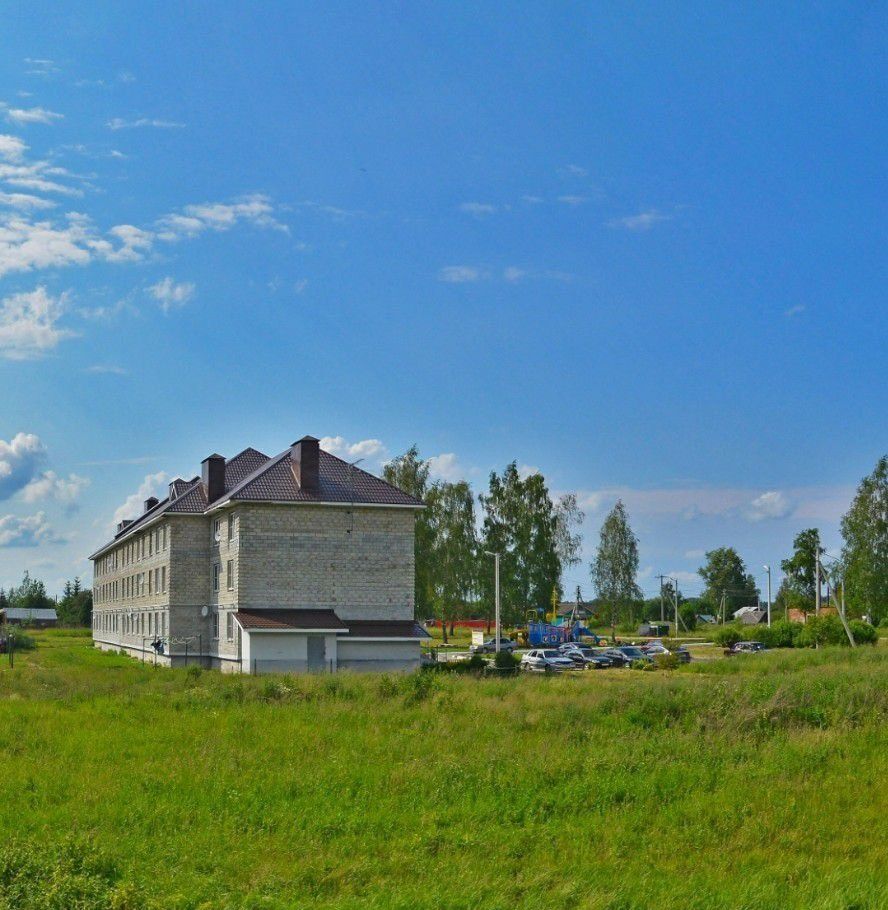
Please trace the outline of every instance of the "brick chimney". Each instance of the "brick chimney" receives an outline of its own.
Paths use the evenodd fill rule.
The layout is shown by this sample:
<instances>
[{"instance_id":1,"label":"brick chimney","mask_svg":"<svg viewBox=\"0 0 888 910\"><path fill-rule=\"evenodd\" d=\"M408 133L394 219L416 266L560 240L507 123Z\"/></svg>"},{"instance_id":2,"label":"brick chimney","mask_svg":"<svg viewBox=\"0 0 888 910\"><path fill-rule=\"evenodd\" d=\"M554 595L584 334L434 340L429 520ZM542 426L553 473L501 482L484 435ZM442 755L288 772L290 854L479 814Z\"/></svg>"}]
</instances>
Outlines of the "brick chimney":
<instances>
[{"instance_id":1,"label":"brick chimney","mask_svg":"<svg viewBox=\"0 0 888 910\"><path fill-rule=\"evenodd\" d=\"M220 498L225 492L224 485L225 463L224 457L218 454L212 454L202 461L202 480L207 492L208 504Z\"/></svg>"},{"instance_id":2,"label":"brick chimney","mask_svg":"<svg viewBox=\"0 0 888 910\"><path fill-rule=\"evenodd\" d=\"M152 509L157 505L159 500L155 497L152 496L144 501L144 512L146 513Z\"/></svg>"},{"instance_id":3,"label":"brick chimney","mask_svg":"<svg viewBox=\"0 0 888 910\"><path fill-rule=\"evenodd\" d=\"M301 490L315 494L319 493L319 440L311 436L306 436L293 444L291 450L291 458L296 478Z\"/></svg>"}]
</instances>

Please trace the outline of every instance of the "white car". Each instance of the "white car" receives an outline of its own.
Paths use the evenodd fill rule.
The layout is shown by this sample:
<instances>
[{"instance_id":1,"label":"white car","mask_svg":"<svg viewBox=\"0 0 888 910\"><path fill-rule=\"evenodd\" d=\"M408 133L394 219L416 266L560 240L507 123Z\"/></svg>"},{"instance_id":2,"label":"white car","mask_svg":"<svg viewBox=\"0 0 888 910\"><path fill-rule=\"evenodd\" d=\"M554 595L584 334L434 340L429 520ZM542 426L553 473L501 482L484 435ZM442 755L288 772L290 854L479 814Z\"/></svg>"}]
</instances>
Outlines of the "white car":
<instances>
[{"instance_id":1,"label":"white car","mask_svg":"<svg viewBox=\"0 0 888 910\"><path fill-rule=\"evenodd\" d=\"M521 659L521 669L526 671L547 672L551 673L577 669L578 665L571 659L563 655L556 649L534 649L523 655Z\"/></svg>"}]
</instances>

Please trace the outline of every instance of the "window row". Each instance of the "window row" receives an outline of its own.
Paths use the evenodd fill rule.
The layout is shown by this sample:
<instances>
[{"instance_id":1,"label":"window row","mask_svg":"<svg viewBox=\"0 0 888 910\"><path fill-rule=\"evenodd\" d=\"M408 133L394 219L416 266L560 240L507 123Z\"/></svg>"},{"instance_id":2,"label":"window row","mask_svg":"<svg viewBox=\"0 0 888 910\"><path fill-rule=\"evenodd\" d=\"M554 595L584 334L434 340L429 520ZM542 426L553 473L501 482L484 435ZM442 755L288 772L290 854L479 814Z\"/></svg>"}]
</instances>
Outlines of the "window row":
<instances>
[{"instance_id":1,"label":"window row","mask_svg":"<svg viewBox=\"0 0 888 910\"><path fill-rule=\"evenodd\" d=\"M95 562L95 575L100 577L115 571L119 568L134 564L155 554L166 551L169 545L170 536L168 524L156 527L134 538Z\"/></svg>"},{"instance_id":2,"label":"window row","mask_svg":"<svg viewBox=\"0 0 888 910\"><path fill-rule=\"evenodd\" d=\"M167 615L166 611L142 612L109 612L93 612L93 626L94 632L117 633L146 637L151 636L165 637L167 633Z\"/></svg>"},{"instance_id":3,"label":"window row","mask_svg":"<svg viewBox=\"0 0 888 910\"><path fill-rule=\"evenodd\" d=\"M158 594L165 594L167 590L168 575L166 566L161 566L150 570L141 572L95 586L93 590L94 601L98 604L112 602L122 599L130 599Z\"/></svg>"}]
</instances>

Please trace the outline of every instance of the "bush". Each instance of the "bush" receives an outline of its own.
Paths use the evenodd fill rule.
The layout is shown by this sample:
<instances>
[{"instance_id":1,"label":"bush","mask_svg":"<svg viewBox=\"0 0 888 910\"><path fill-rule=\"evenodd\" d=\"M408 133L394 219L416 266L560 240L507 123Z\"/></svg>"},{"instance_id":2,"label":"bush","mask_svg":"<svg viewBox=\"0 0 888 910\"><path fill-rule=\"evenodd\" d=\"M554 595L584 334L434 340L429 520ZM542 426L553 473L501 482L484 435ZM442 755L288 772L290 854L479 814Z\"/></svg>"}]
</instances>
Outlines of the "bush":
<instances>
[{"instance_id":1,"label":"bush","mask_svg":"<svg viewBox=\"0 0 888 910\"><path fill-rule=\"evenodd\" d=\"M853 636L857 644L876 644L878 640L878 633L875 627L868 623L861 620L849 620L849 624Z\"/></svg>"},{"instance_id":2,"label":"bush","mask_svg":"<svg viewBox=\"0 0 888 910\"><path fill-rule=\"evenodd\" d=\"M790 648L795 646L795 642L803 627L801 623L795 623L784 620L779 620L772 623L772 627L762 626L756 627L748 633L749 639L761 642L768 648Z\"/></svg>"},{"instance_id":3,"label":"bush","mask_svg":"<svg viewBox=\"0 0 888 910\"><path fill-rule=\"evenodd\" d=\"M14 651L23 651L36 649L37 645L35 638L25 632L18 629L10 629L8 633L8 638L12 639L14 644Z\"/></svg>"},{"instance_id":4,"label":"bush","mask_svg":"<svg viewBox=\"0 0 888 910\"><path fill-rule=\"evenodd\" d=\"M669 654L658 654L654 656L654 666L658 669L676 669L679 667L680 663L678 656L671 653Z\"/></svg>"},{"instance_id":5,"label":"bush","mask_svg":"<svg viewBox=\"0 0 888 910\"><path fill-rule=\"evenodd\" d=\"M502 651L495 653L493 664L497 669L513 669L520 664L520 658L509 651L500 650Z\"/></svg>"},{"instance_id":6,"label":"bush","mask_svg":"<svg viewBox=\"0 0 888 910\"><path fill-rule=\"evenodd\" d=\"M730 647L740 641L745 640L746 630L738 625L726 625L717 629L713 639L716 645L726 647Z\"/></svg>"},{"instance_id":7,"label":"bush","mask_svg":"<svg viewBox=\"0 0 888 910\"><path fill-rule=\"evenodd\" d=\"M837 615L829 614L818 616L809 616L806 622L801 628L795 640L795 647L814 647L818 645L840 645L847 642L847 637L840 619Z\"/></svg>"}]
</instances>

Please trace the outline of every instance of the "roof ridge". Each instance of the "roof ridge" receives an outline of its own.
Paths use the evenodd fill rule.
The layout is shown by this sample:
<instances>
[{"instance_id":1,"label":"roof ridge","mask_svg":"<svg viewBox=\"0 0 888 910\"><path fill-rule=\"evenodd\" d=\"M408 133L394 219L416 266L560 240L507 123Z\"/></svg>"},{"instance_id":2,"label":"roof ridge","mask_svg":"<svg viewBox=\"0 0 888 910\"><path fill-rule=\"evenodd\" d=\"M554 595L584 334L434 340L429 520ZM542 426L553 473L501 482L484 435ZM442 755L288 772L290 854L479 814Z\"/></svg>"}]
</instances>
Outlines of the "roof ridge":
<instances>
[{"instance_id":1,"label":"roof ridge","mask_svg":"<svg viewBox=\"0 0 888 910\"><path fill-rule=\"evenodd\" d=\"M242 491L264 473L276 465L286 456L290 454L291 448L288 448L276 456L271 457L229 490L221 501L217 503L212 503L214 507L230 500L234 494Z\"/></svg>"},{"instance_id":2,"label":"roof ridge","mask_svg":"<svg viewBox=\"0 0 888 910\"><path fill-rule=\"evenodd\" d=\"M356 470L375 481L382 483L401 494L410 498L424 505L422 501L393 484L388 481L383 477L378 476L358 467L353 463L347 462L334 454L323 449L319 450L325 455L345 465L353 470Z\"/></svg>"}]
</instances>

